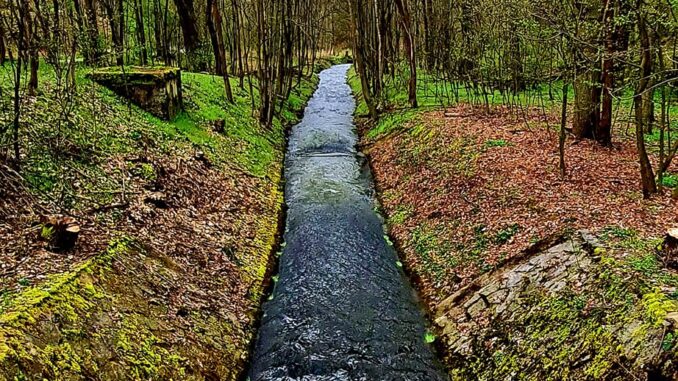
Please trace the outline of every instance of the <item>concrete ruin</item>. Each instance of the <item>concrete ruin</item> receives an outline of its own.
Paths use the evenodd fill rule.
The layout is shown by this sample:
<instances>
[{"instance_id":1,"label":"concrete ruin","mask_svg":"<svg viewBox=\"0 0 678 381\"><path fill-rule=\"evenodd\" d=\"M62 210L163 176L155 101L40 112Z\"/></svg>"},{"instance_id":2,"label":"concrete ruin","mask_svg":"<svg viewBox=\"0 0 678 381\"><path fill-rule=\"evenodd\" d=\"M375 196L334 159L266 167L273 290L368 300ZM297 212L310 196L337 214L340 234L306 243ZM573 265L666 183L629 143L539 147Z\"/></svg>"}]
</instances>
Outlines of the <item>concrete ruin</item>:
<instances>
[{"instance_id":1,"label":"concrete ruin","mask_svg":"<svg viewBox=\"0 0 678 381\"><path fill-rule=\"evenodd\" d=\"M109 67L98 69L89 74L89 78L100 84L109 88L119 95L129 99L146 111L164 120L171 120L182 110L182 99L181 72L179 68L159 67Z\"/></svg>"}]
</instances>

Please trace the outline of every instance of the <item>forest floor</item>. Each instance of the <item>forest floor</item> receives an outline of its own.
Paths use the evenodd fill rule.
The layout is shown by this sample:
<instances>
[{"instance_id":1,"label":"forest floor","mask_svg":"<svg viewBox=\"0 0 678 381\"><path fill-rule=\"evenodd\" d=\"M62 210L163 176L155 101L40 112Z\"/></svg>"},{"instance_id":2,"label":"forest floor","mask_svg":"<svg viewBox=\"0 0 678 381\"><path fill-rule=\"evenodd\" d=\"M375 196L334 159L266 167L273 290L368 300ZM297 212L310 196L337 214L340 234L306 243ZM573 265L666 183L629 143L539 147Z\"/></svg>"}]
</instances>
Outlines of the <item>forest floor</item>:
<instances>
[{"instance_id":1,"label":"forest floor","mask_svg":"<svg viewBox=\"0 0 678 381\"><path fill-rule=\"evenodd\" d=\"M282 201L280 185L286 126L297 121L317 82L317 76L305 78L285 105L282 115L270 130L260 127L253 114L253 98L231 78L236 104L226 105L222 78L204 74L182 73L185 111L171 122L161 121L85 78L88 68L78 70L77 89L72 98L58 86L53 71L41 68L39 94L23 97L20 139L22 150L20 169L0 168L3 185L0 189L0 379L79 379L93 377L104 379L236 379L245 368L271 256L275 251ZM57 253L49 247L51 230L43 224L46 216L71 215L82 229L74 249ZM0 67L1 123L8 123L12 115L10 64Z\"/></svg>"},{"instance_id":2,"label":"forest floor","mask_svg":"<svg viewBox=\"0 0 678 381\"><path fill-rule=\"evenodd\" d=\"M422 110L397 110L385 113L378 123L363 123L361 144L370 161L389 231L399 249L408 272L413 276L433 318L439 318L442 348L453 376L493 379L515 373L528 379L570 378L574 379L634 377L656 366L664 354L677 354L676 325L664 321L678 310L678 274L664 268L655 253L667 228L678 226L677 200L671 198L671 187L678 186L678 165L674 163L665 179L665 192L648 200L642 199L634 140L630 137L617 138L613 148L601 148L594 143L569 139L566 145L567 177L561 178L558 165L558 112L545 112L541 109L512 109L497 105L487 109L462 103L451 107L424 106ZM493 326L493 336L483 337L477 327L472 329L470 344L459 345L460 321L469 317L469 312L456 315L464 294L478 287L489 279L515 278L511 270L581 229L591 231L602 243L594 268L581 272L587 274L554 293L542 287L540 293L521 294L521 319L505 320L503 316L483 315L484 324ZM647 342L660 341L655 358L637 360L638 343L631 345L615 334L628 329ZM595 339L607 330L615 331L605 343ZM520 343L525 332L532 333L530 347ZM453 322L448 316L462 316ZM666 328L652 331L657 324ZM506 332L499 340L496 332ZM463 309L473 305L472 299ZM590 309L600 311L588 315Z\"/></svg>"}]
</instances>

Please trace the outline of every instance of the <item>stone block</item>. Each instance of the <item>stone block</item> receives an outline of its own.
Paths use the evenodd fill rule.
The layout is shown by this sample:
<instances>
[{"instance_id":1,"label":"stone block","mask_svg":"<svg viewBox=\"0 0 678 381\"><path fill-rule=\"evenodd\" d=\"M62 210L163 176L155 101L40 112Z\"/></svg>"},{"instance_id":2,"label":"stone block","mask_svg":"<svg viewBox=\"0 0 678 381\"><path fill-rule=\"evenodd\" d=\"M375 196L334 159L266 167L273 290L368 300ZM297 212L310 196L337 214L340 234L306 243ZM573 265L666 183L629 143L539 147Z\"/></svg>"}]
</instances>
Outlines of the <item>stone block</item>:
<instances>
[{"instance_id":1,"label":"stone block","mask_svg":"<svg viewBox=\"0 0 678 381\"><path fill-rule=\"evenodd\" d=\"M179 68L159 67L110 67L97 69L87 76L94 81L113 90L116 94L129 99L146 111L162 119L171 120L182 110L182 103L181 72Z\"/></svg>"}]
</instances>

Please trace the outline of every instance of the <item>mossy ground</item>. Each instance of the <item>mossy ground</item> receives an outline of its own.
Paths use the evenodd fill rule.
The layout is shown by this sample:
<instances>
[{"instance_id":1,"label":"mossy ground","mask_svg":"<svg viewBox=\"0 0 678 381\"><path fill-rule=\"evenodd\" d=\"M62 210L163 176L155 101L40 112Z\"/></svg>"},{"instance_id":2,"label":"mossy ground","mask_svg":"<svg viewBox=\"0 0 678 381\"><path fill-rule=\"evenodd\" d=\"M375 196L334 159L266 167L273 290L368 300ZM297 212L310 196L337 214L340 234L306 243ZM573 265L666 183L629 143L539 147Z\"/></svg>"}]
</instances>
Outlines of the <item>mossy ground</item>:
<instances>
[{"instance_id":1,"label":"mossy ground","mask_svg":"<svg viewBox=\"0 0 678 381\"><path fill-rule=\"evenodd\" d=\"M317 82L317 76L304 77L284 106L282 114L269 129L259 126L251 105L257 104L256 80L252 77L254 93L250 94L247 78L242 90L237 79L231 79L236 104L226 103L222 77L182 72L185 111L172 121L160 120L86 78L89 68L78 68L75 93L65 91L48 65L42 64L38 96L24 98L20 131L21 165L16 173L4 167L2 174L12 181L0 203L0 256L3 262L0 290L0 379L235 379L244 368L270 256L275 243L282 200L280 180L285 143L285 126L296 121ZM75 214L82 229L76 248L66 253L51 253L39 238L38 216L47 213ZM11 66L0 67L0 122L11 120ZM224 132L216 132L213 126L223 120Z\"/></svg>"}]
</instances>

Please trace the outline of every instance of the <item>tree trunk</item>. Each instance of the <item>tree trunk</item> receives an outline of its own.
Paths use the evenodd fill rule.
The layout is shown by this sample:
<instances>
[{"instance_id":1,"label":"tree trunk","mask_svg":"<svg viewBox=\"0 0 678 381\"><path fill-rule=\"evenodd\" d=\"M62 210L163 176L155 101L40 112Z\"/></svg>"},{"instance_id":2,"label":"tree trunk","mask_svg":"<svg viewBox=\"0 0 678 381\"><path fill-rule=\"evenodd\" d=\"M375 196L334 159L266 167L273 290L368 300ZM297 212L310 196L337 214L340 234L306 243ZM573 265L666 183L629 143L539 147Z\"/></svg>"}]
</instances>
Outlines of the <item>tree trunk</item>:
<instances>
[{"instance_id":1,"label":"tree trunk","mask_svg":"<svg viewBox=\"0 0 678 381\"><path fill-rule=\"evenodd\" d=\"M565 178L566 174L565 151L566 132L567 116L567 111L568 97L569 85L566 81L563 86L563 95L561 113L561 123L559 137L559 166L561 177Z\"/></svg>"},{"instance_id":2,"label":"tree trunk","mask_svg":"<svg viewBox=\"0 0 678 381\"><path fill-rule=\"evenodd\" d=\"M612 109L613 105L612 92L614 85L614 58L615 52L614 29L613 21L615 14L615 0L604 0L603 5L604 48L601 74L602 96L602 108L599 121L595 128L594 137L602 146L611 146Z\"/></svg>"},{"instance_id":3,"label":"tree trunk","mask_svg":"<svg viewBox=\"0 0 678 381\"><path fill-rule=\"evenodd\" d=\"M30 72L27 91L29 95L33 96L37 95L38 81L39 59L38 52L37 54L37 49L33 48L32 47L30 56L29 65Z\"/></svg>"},{"instance_id":4,"label":"tree trunk","mask_svg":"<svg viewBox=\"0 0 678 381\"><path fill-rule=\"evenodd\" d=\"M215 0L207 0L207 12L206 16L207 24L214 52L216 73L222 76L227 100L231 103L234 103L230 81L228 75L228 66L226 61L222 30L222 18Z\"/></svg>"},{"instance_id":5,"label":"tree trunk","mask_svg":"<svg viewBox=\"0 0 678 381\"><path fill-rule=\"evenodd\" d=\"M141 65L147 65L148 61L148 57L146 43L146 39L143 8L142 0L134 0L135 13L136 25L136 29L137 41L140 46L139 52Z\"/></svg>"},{"instance_id":6,"label":"tree trunk","mask_svg":"<svg viewBox=\"0 0 678 381\"><path fill-rule=\"evenodd\" d=\"M590 71L581 73L575 78L574 85L575 94L573 122L573 132L577 139L591 139L594 135L594 130L598 124L599 120L599 109L600 105L599 100L600 89L593 85L598 82L596 72Z\"/></svg>"},{"instance_id":7,"label":"tree trunk","mask_svg":"<svg viewBox=\"0 0 678 381\"><path fill-rule=\"evenodd\" d=\"M395 0L396 6L400 14L404 33L404 43L407 54L410 69L409 88L409 92L408 96L410 105L414 108L418 107L417 96L417 69L415 48L412 33L411 18L406 0Z\"/></svg>"},{"instance_id":8,"label":"tree trunk","mask_svg":"<svg viewBox=\"0 0 678 381\"><path fill-rule=\"evenodd\" d=\"M365 67L365 53L361 41L360 33L358 13L360 10L356 0L350 0L350 10L352 23L354 28L353 35L353 46L356 70L361 82L362 94L369 111L370 117L375 120L379 117L371 95L371 91L367 77L367 73Z\"/></svg>"},{"instance_id":9,"label":"tree trunk","mask_svg":"<svg viewBox=\"0 0 678 381\"><path fill-rule=\"evenodd\" d=\"M641 60L640 64L641 72L641 77L637 86L634 97L634 104L636 124L636 143L639 157L641 177L642 190L644 198L648 198L653 194L657 192L657 187L654 172L646 151L644 138L643 119L642 95L647 89L652 66L651 61L651 50L649 35L644 14L640 14L638 18L638 29L641 52ZM642 0L637 3L642 4Z\"/></svg>"},{"instance_id":10,"label":"tree trunk","mask_svg":"<svg viewBox=\"0 0 678 381\"><path fill-rule=\"evenodd\" d=\"M642 122L643 130L648 134L652 134L655 120L654 113L654 104L653 100L654 94L654 88L648 88L641 96L640 102L641 104ZM648 83L648 87L652 87L652 82L651 79Z\"/></svg>"},{"instance_id":11,"label":"tree trunk","mask_svg":"<svg viewBox=\"0 0 678 381\"><path fill-rule=\"evenodd\" d=\"M182 32L184 46L190 61L192 65L195 65L195 54L200 44L200 40L196 23L197 24L194 7L193 0L173 0L177 9Z\"/></svg>"},{"instance_id":12,"label":"tree trunk","mask_svg":"<svg viewBox=\"0 0 678 381\"><path fill-rule=\"evenodd\" d=\"M83 0L83 2L87 23L88 38L86 52L87 61L89 65L96 65L101 55L99 47L99 31L97 21L97 17L95 0Z\"/></svg>"},{"instance_id":13,"label":"tree trunk","mask_svg":"<svg viewBox=\"0 0 678 381\"><path fill-rule=\"evenodd\" d=\"M116 65L120 66L124 65L123 51L124 23L124 12L122 0L104 0L103 4L107 14L110 28L111 30L111 36L115 53Z\"/></svg>"},{"instance_id":14,"label":"tree trunk","mask_svg":"<svg viewBox=\"0 0 678 381\"><path fill-rule=\"evenodd\" d=\"M4 65L6 58L7 53L6 50L5 37L5 33L3 27L3 20L1 15L0 18L0 65Z\"/></svg>"},{"instance_id":15,"label":"tree trunk","mask_svg":"<svg viewBox=\"0 0 678 381\"><path fill-rule=\"evenodd\" d=\"M24 15L24 25L25 31L24 38L26 51L29 57L29 77L27 89L28 95L33 96L37 95L38 81L39 57L38 52L38 44L37 37L38 33L37 26L37 20L34 20L30 13L30 8L26 7L26 11Z\"/></svg>"}]
</instances>

